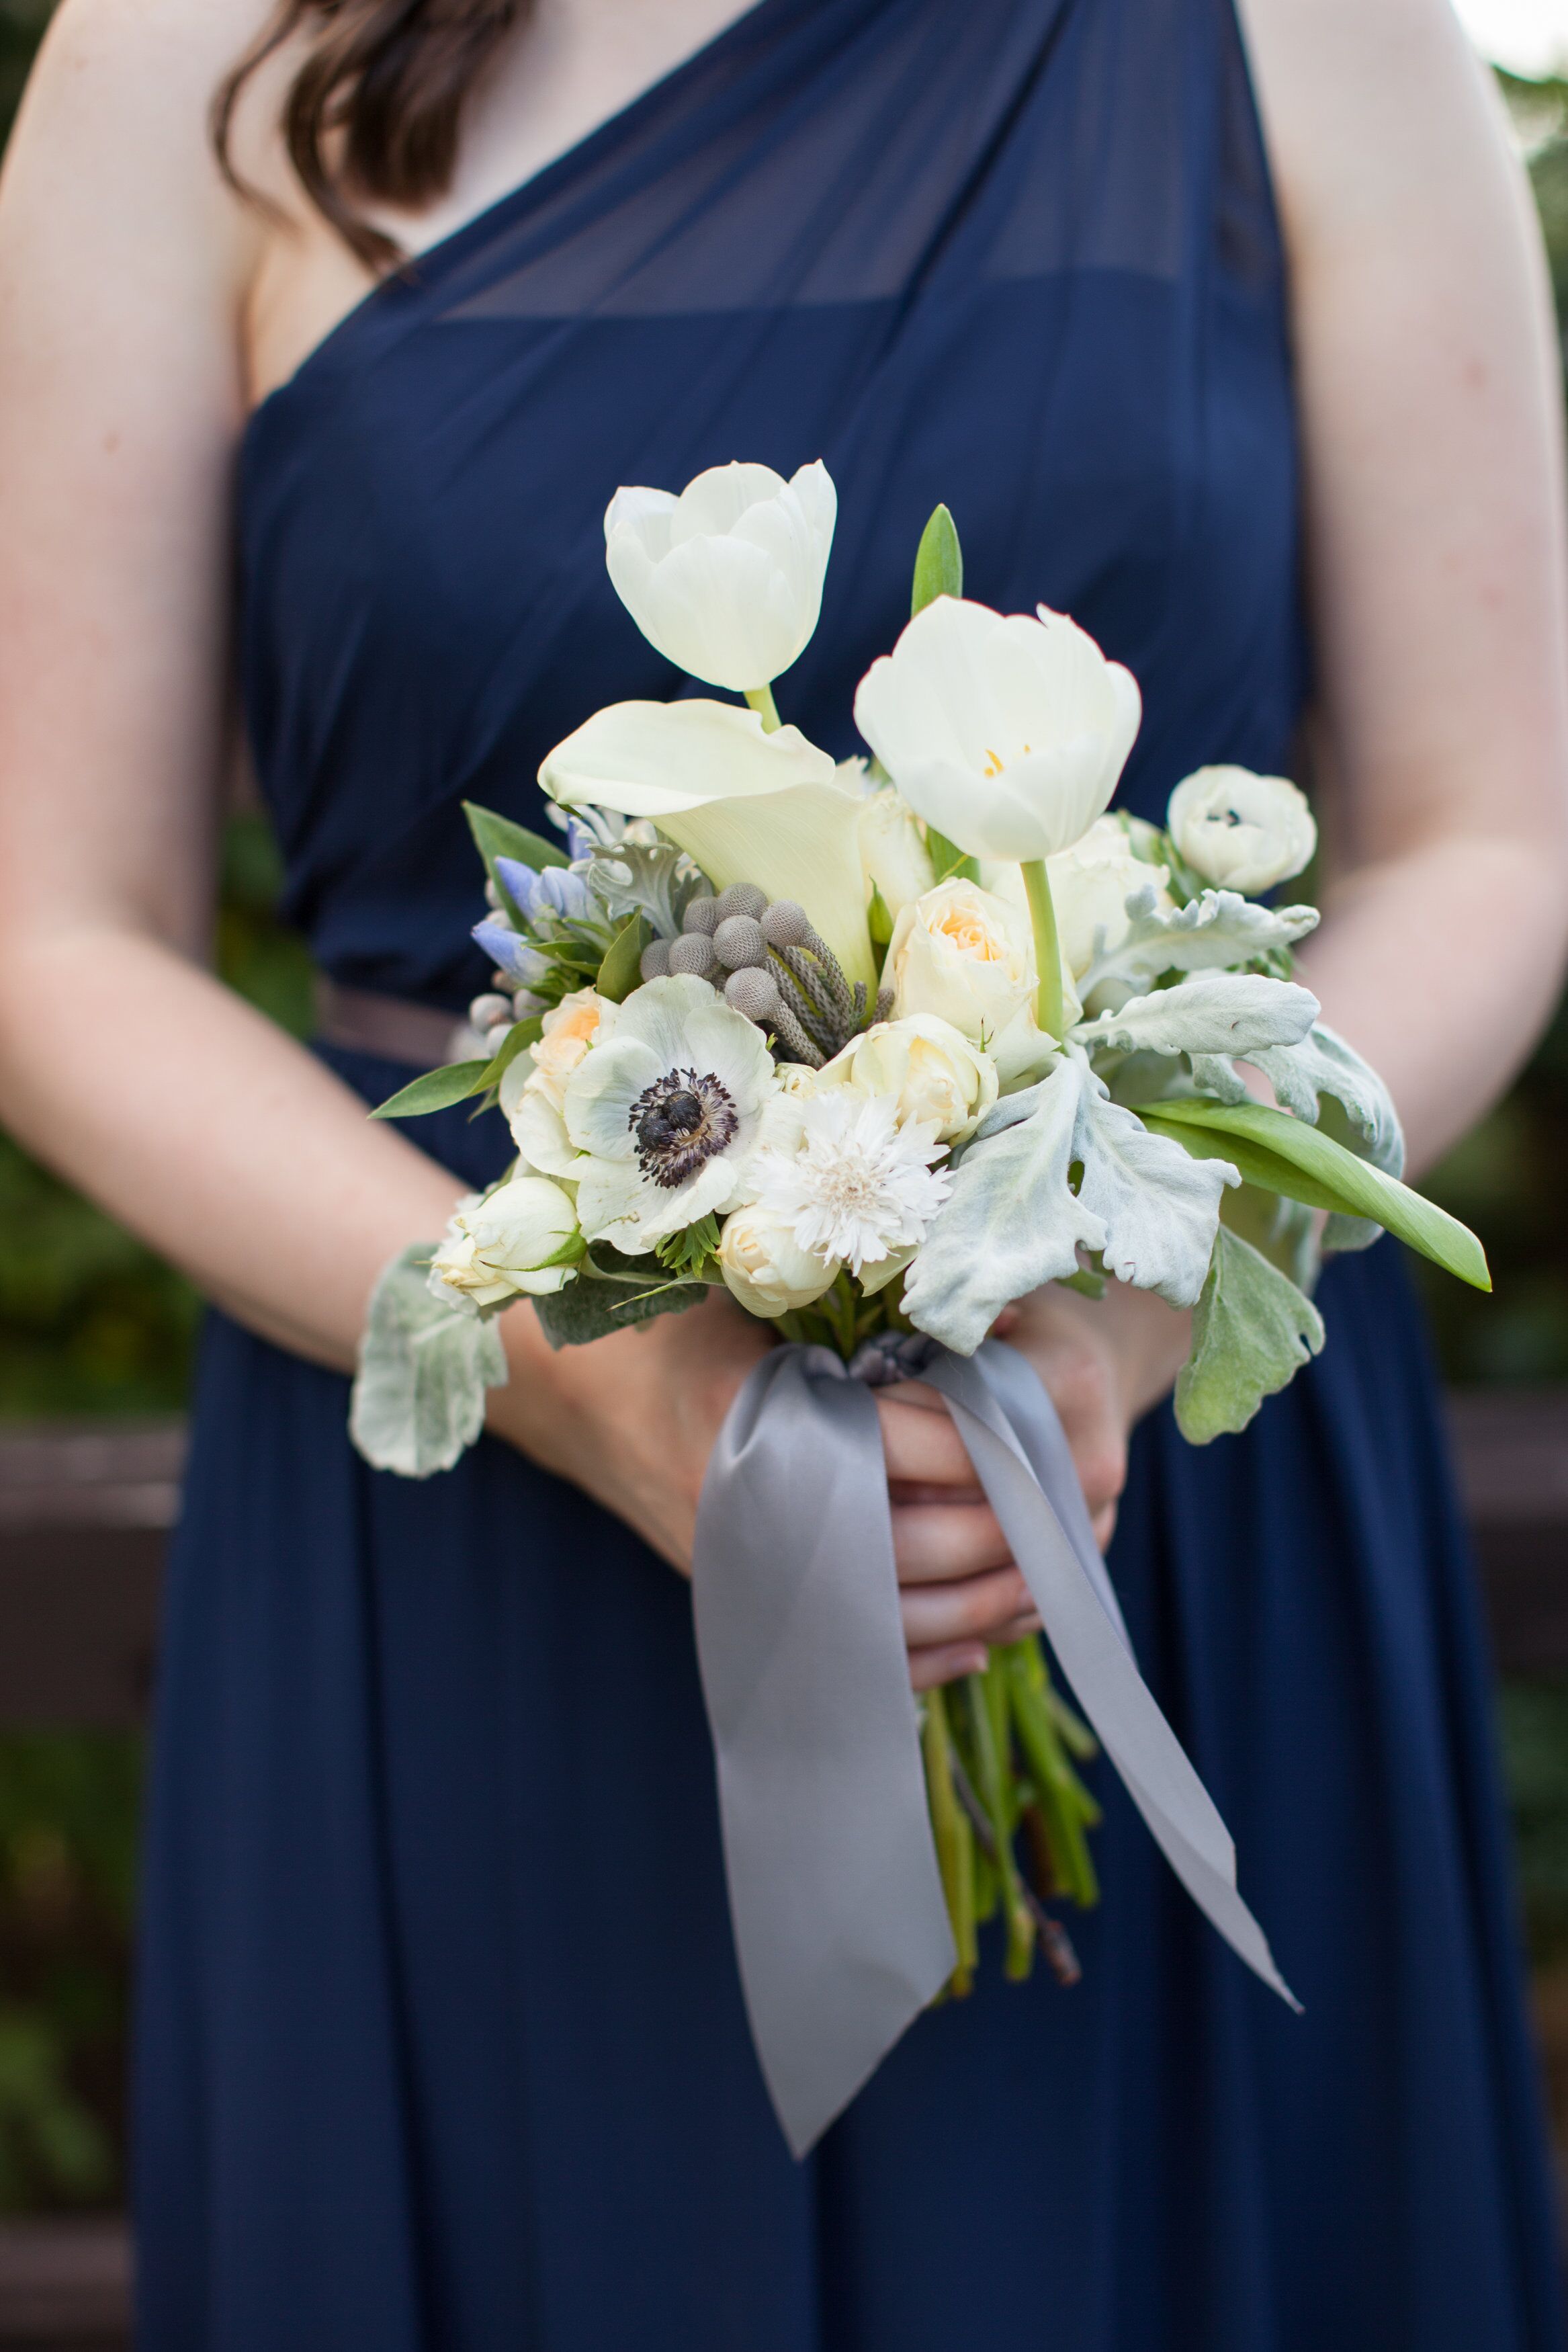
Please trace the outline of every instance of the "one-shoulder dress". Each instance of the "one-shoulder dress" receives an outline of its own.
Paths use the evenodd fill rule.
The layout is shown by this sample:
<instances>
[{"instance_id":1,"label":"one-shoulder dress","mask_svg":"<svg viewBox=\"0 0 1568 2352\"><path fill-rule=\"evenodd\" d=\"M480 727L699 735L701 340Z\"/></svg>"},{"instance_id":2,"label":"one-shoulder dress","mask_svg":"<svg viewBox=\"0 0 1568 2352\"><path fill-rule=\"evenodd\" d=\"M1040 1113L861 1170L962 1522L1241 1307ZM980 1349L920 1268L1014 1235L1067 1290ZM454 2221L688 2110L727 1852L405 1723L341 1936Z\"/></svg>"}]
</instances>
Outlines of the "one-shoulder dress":
<instances>
[{"instance_id":1,"label":"one-shoulder dress","mask_svg":"<svg viewBox=\"0 0 1568 2352\"><path fill-rule=\"evenodd\" d=\"M1103 1905L1074 1924L1083 1982L983 1985L919 2020L809 2161L792 2162L764 2094L737 1984L687 1589L620 1522L493 1440L425 1484L373 1473L350 1449L346 1383L214 1316L200 1370L192 1465L167 1600L141 1969L136 2167L143 2352L1552 2352L1561 2342L1555 2235L1489 1718L1486 1662L1423 1337L1394 1244L1327 1273L1325 1352L1239 1436L1190 1449L1162 1410L1141 1426L1111 1565L1145 1673L1238 1837L1245 1890L1305 2011L1297 2018L1252 1979L1186 1898L1113 1777L1102 1776ZM1205 761L1281 770L1310 677L1299 593L1298 460L1280 236L1232 0L764 0L594 134L369 295L252 418L238 474L239 665L254 756L287 861L287 910L338 983L455 1013L487 979L465 798L540 824L539 759L601 703L691 690L642 639L605 577L601 515L618 484L676 488L713 463L827 461L841 506L819 635L777 690L787 717L847 756L854 683L906 618L913 550L938 499L958 519L970 593L998 608L1068 610L1139 678L1146 714L1122 799L1150 816ZM418 1131L455 1171L486 1181L507 1154L499 1123L455 1111ZM339 1051L331 1062L371 1101L408 1073Z\"/></svg>"}]
</instances>

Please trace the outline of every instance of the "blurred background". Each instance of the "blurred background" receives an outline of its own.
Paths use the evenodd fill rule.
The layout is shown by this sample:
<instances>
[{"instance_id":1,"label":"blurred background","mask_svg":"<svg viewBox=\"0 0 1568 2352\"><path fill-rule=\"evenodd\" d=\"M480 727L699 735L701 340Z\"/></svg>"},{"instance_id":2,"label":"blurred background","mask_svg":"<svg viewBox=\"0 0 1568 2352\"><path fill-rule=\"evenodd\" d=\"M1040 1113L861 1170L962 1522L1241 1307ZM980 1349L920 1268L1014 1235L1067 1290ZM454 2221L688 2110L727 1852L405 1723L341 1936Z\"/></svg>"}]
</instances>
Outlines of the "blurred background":
<instances>
[{"instance_id":1,"label":"blurred background","mask_svg":"<svg viewBox=\"0 0 1568 2352\"><path fill-rule=\"evenodd\" d=\"M142 1743L131 1730L9 1732L0 1726L0 2215L86 2212L113 2207L123 2194L121 2081ZM0 1131L0 1437L21 1438L40 1422L118 1416L131 1431L183 1404L199 1312L188 1286L36 1164ZM1539 1407L1542 1391L1568 1390L1568 1227L1560 1213L1568 1165L1568 1003L1511 1096L1425 1187L1483 1235L1497 1281L1491 1300L1437 1276L1429 1286L1433 1322L1448 1381ZM1568 1682L1534 1678L1501 1684L1499 1717L1515 1817L1526 1917L1548 2043L1568 2050ZM1568 322L1568 0L1460 0L1460 16L1497 74L1540 205L1562 321ZM308 1024L309 967L302 949L274 919L277 862L264 820L249 813L232 819L225 842L218 953L227 981L301 1034ZM0 0L0 138L4 138L53 0ZM1568 2063L1562 2063L1563 2120L1568 2123Z\"/></svg>"}]
</instances>

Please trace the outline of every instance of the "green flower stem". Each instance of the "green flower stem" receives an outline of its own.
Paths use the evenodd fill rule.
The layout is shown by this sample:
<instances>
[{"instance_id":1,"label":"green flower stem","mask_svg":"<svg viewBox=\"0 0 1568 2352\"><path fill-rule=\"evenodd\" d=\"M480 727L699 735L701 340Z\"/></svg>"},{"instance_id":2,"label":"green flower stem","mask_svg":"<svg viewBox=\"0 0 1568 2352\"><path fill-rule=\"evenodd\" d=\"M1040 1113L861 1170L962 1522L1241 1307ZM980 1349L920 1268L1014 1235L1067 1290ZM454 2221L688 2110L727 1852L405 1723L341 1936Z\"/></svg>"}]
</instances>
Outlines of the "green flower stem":
<instances>
[{"instance_id":1,"label":"green flower stem","mask_svg":"<svg viewBox=\"0 0 1568 2352\"><path fill-rule=\"evenodd\" d=\"M765 732L777 731L782 724L770 685L746 690L745 698L753 710L760 716Z\"/></svg>"},{"instance_id":2,"label":"green flower stem","mask_svg":"<svg viewBox=\"0 0 1568 2352\"><path fill-rule=\"evenodd\" d=\"M1100 1819L1099 1807L1073 1771L1051 1701L1052 1696L1048 1668L1037 1637L1030 1636L999 1653L1005 1673L1013 1726L1034 1780L1042 1825L1050 1853L1051 1876L1059 1892L1086 1908L1099 1900L1098 1882L1084 1832Z\"/></svg>"},{"instance_id":3,"label":"green flower stem","mask_svg":"<svg viewBox=\"0 0 1568 2352\"><path fill-rule=\"evenodd\" d=\"M1061 952L1055 911L1044 860L1023 862L1021 868L1031 919L1038 980L1036 1015L1039 1027L1060 1044L1063 1036L1063 1001Z\"/></svg>"},{"instance_id":4,"label":"green flower stem","mask_svg":"<svg viewBox=\"0 0 1568 2352\"><path fill-rule=\"evenodd\" d=\"M948 1988L955 1996L963 1997L971 1990L977 1959L975 1906L975 1833L956 1798L952 1771L952 1748L944 1692L939 1687L926 1695L923 1745L934 1837L958 1961Z\"/></svg>"},{"instance_id":5,"label":"green flower stem","mask_svg":"<svg viewBox=\"0 0 1568 2352\"><path fill-rule=\"evenodd\" d=\"M1012 1846L1012 1808L1009 1801L1011 1765L996 1740L988 1672L965 1677L971 1734L979 1782L978 1796L991 1826L1007 1931L1005 1974L1015 1982L1028 1977L1031 1969L1036 1940L1034 1923L1028 1907Z\"/></svg>"},{"instance_id":6,"label":"green flower stem","mask_svg":"<svg viewBox=\"0 0 1568 2352\"><path fill-rule=\"evenodd\" d=\"M821 1302L822 1311L831 1318L837 1349L847 1363L854 1354L858 1344L857 1328L860 1303L847 1271L841 1268L832 1286Z\"/></svg>"}]
</instances>

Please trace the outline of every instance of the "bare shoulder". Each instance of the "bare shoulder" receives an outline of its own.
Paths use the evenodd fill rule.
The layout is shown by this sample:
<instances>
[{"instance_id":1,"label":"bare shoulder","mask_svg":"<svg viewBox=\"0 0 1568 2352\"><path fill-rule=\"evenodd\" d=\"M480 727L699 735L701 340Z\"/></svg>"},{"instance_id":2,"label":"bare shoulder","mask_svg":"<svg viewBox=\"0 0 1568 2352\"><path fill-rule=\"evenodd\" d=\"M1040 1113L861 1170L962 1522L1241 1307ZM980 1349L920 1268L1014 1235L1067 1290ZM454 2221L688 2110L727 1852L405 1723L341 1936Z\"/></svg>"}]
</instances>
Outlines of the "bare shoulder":
<instances>
[{"instance_id":1,"label":"bare shoulder","mask_svg":"<svg viewBox=\"0 0 1568 2352\"><path fill-rule=\"evenodd\" d=\"M246 205L223 184L208 135L211 97L224 75L256 38L268 18L267 0L62 0L45 36L0 177L0 251L46 236L51 245L91 231L108 250L123 239L147 238L177 223L181 247L223 249L239 268L257 233Z\"/></svg>"},{"instance_id":2,"label":"bare shoulder","mask_svg":"<svg viewBox=\"0 0 1568 2352\"><path fill-rule=\"evenodd\" d=\"M1500 102L1448 0L1239 0L1289 231L1297 246L1375 226L1391 235L1420 207L1460 205L1485 189L1494 197L1519 175L1508 148Z\"/></svg>"}]
</instances>

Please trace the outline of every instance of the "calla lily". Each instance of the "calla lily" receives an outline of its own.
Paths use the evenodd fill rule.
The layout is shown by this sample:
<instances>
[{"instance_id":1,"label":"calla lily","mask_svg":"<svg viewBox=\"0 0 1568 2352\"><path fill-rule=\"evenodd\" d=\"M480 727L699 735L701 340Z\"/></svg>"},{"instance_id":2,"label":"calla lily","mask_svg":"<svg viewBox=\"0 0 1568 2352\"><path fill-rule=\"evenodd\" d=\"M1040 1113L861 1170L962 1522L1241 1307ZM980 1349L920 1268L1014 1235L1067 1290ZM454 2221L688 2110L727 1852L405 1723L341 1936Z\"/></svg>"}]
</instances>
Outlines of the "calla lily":
<instances>
[{"instance_id":1,"label":"calla lily","mask_svg":"<svg viewBox=\"0 0 1568 2352\"><path fill-rule=\"evenodd\" d=\"M906 625L892 654L874 662L856 692L855 722L906 800L925 820L970 856L1023 863L1041 860L1071 846L1107 807L1137 731L1142 709L1137 686L1127 669L1105 658L1092 638L1067 617L1040 607L1037 617L1001 614L970 601L939 596Z\"/></svg>"},{"instance_id":2,"label":"calla lily","mask_svg":"<svg viewBox=\"0 0 1568 2352\"><path fill-rule=\"evenodd\" d=\"M737 463L709 469L696 477L679 496L646 488L621 488L605 515L606 562L612 583L638 626L661 653L692 677L743 694L760 690L796 661L816 626L836 518L836 491L821 461L801 467L788 483L767 466Z\"/></svg>"},{"instance_id":3,"label":"calla lily","mask_svg":"<svg viewBox=\"0 0 1568 2352\"><path fill-rule=\"evenodd\" d=\"M538 772L542 788L562 807L587 803L651 819L699 865L718 890L741 880L755 883L771 898L800 903L852 982L862 980L873 993L875 977L866 916L859 841L863 794L838 776L832 760L791 726L768 732L754 711L693 698L668 705L629 701L602 709L549 754Z\"/></svg>"}]
</instances>

